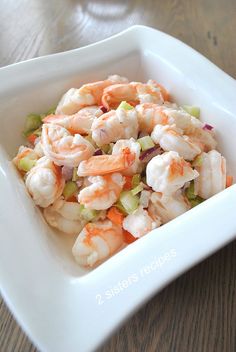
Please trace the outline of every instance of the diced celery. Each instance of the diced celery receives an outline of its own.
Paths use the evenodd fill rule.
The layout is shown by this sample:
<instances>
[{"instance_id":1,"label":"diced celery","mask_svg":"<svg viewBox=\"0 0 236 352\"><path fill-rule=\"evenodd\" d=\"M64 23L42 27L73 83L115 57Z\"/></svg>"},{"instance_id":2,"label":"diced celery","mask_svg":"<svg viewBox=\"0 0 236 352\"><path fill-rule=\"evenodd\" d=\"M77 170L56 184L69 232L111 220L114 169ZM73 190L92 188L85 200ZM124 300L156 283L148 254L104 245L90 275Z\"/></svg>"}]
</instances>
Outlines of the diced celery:
<instances>
[{"instance_id":1,"label":"diced celery","mask_svg":"<svg viewBox=\"0 0 236 352\"><path fill-rule=\"evenodd\" d=\"M37 129L42 125L42 121L40 115L34 114L29 114L26 118L25 126L24 131L24 133L26 136L31 132Z\"/></svg>"},{"instance_id":2,"label":"diced celery","mask_svg":"<svg viewBox=\"0 0 236 352\"><path fill-rule=\"evenodd\" d=\"M109 148L107 154L112 154L112 150L113 150L114 143L110 143L109 146Z\"/></svg>"},{"instance_id":3,"label":"diced celery","mask_svg":"<svg viewBox=\"0 0 236 352\"><path fill-rule=\"evenodd\" d=\"M36 162L36 160L32 159L29 158L31 157L26 156L24 157L23 158L19 160L18 165L18 169L26 172L30 171L31 168L35 166Z\"/></svg>"},{"instance_id":4,"label":"diced celery","mask_svg":"<svg viewBox=\"0 0 236 352\"><path fill-rule=\"evenodd\" d=\"M78 167L74 167L73 171L72 180L74 182L76 182L79 178L78 174L77 176Z\"/></svg>"},{"instance_id":5,"label":"diced celery","mask_svg":"<svg viewBox=\"0 0 236 352\"><path fill-rule=\"evenodd\" d=\"M133 174L132 181L132 188L133 188L137 187L140 183L141 179L141 175L139 174L135 174L134 176Z\"/></svg>"},{"instance_id":6,"label":"diced celery","mask_svg":"<svg viewBox=\"0 0 236 352\"><path fill-rule=\"evenodd\" d=\"M92 144L95 149L98 148L98 147L95 142L92 138L92 136L90 135L85 136L87 137L83 137Z\"/></svg>"},{"instance_id":7,"label":"diced celery","mask_svg":"<svg viewBox=\"0 0 236 352\"><path fill-rule=\"evenodd\" d=\"M197 156L194 160L193 159L192 166L196 167L200 167L202 165L203 161L203 159L201 155Z\"/></svg>"},{"instance_id":8,"label":"diced celery","mask_svg":"<svg viewBox=\"0 0 236 352\"><path fill-rule=\"evenodd\" d=\"M126 210L120 202L119 201L113 205L115 206L115 207L121 211L124 215L128 215L127 211Z\"/></svg>"},{"instance_id":9,"label":"diced celery","mask_svg":"<svg viewBox=\"0 0 236 352\"><path fill-rule=\"evenodd\" d=\"M98 211L96 210L85 208L83 210L82 208L81 215L81 216L84 220L89 221L93 220L97 215L98 213Z\"/></svg>"},{"instance_id":10,"label":"diced celery","mask_svg":"<svg viewBox=\"0 0 236 352\"><path fill-rule=\"evenodd\" d=\"M110 144L106 144L102 146L101 147L100 149L106 154L108 154L108 152L110 149Z\"/></svg>"},{"instance_id":11,"label":"diced celery","mask_svg":"<svg viewBox=\"0 0 236 352\"><path fill-rule=\"evenodd\" d=\"M118 109L129 110L134 109L134 107L126 102L127 101L122 101L118 107Z\"/></svg>"},{"instance_id":12,"label":"diced celery","mask_svg":"<svg viewBox=\"0 0 236 352\"><path fill-rule=\"evenodd\" d=\"M194 192L194 183L195 182L191 181L190 185L185 191L186 196L188 199L189 200L193 200L197 198L197 196Z\"/></svg>"},{"instance_id":13,"label":"diced celery","mask_svg":"<svg viewBox=\"0 0 236 352\"><path fill-rule=\"evenodd\" d=\"M54 107L50 108L46 113L46 116L51 114L55 114L56 107Z\"/></svg>"},{"instance_id":14,"label":"diced celery","mask_svg":"<svg viewBox=\"0 0 236 352\"><path fill-rule=\"evenodd\" d=\"M139 197L136 195L134 195L130 192L132 191L122 191L120 195L119 201L124 208L128 214L132 214L138 207L139 203Z\"/></svg>"},{"instance_id":15,"label":"diced celery","mask_svg":"<svg viewBox=\"0 0 236 352\"><path fill-rule=\"evenodd\" d=\"M40 137L42 133L42 129L40 126L39 128L31 132L31 133L36 135L36 136Z\"/></svg>"},{"instance_id":16,"label":"diced celery","mask_svg":"<svg viewBox=\"0 0 236 352\"><path fill-rule=\"evenodd\" d=\"M143 137L138 139L137 141L140 145L142 150L143 151L147 150L155 146L155 145L153 141L150 136L145 136Z\"/></svg>"},{"instance_id":17,"label":"diced celery","mask_svg":"<svg viewBox=\"0 0 236 352\"><path fill-rule=\"evenodd\" d=\"M46 116L50 115L55 114L55 112L56 108L54 107L55 108L50 108L49 110L44 113L40 114L41 120L43 120Z\"/></svg>"},{"instance_id":18,"label":"diced celery","mask_svg":"<svg viewBox=\"0 0 236 352\"><path fill-rule=\"evenodd\" d=\"M183 109L190 114L195 117L198 118L200 117L200 108L195 106L185 105L183 105Z\"/></svg>"},{"instance_id":19,"label":"diced celery","mask_svg":"<svg viewBox=\"0 0 236 352\"><path fill-rule=\"evenodd\" d=\"M190 203L192 208L198 205L204 201L204 199L198 196L195 197L197 198L189 200Z\"/></svg>"},{"instance_id":20,"label":"diced celery","mask_svg":"<svg viewBox=\"0 0 236 352\"><path fill-rule=\"evenodd\" d=\"M108 144L106 144L100 147L101 150L106 154L111 154L112 152L112 151L114 144L112 143Z\"/></svg>"},{"instance_id":21,"label":"diced celery","mask_svg":"<svg viewBox=\"0 0 236 352\"><path fill-rule=\"evenodd\" d=\"M63 195L65 198L66 199L70 198L72 196L77 192L78 188L77 184L76 183L72 181L68 181L68 183L67 181L63 190Z\"/></svg>"},{"instance_id":22,"label":"diced celery","mask_svg":"<svg viewBox=\"0 0 236 352\"><path fill-rule=\"evenodd\" d=\"M143 190L143 186L144 185L140 184L138 186L131 190L132 195L135 195L139 193Z\"/></svg>"}]
</instances>

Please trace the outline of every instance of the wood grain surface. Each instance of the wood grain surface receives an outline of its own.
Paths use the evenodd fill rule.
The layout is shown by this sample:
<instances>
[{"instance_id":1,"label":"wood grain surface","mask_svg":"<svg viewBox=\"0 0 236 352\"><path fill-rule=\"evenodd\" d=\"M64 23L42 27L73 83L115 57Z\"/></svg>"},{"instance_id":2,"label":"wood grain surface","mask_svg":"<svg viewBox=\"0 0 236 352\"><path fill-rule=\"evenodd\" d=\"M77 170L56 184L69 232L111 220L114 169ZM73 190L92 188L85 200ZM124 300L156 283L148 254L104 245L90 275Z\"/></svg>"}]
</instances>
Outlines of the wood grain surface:
<instances>
[{"instance_id":1,"label":"wood grain surface","mask_svg":"<svg viewBox=\"0 0 236 352\"><path fill-rule=\"evenodd\" d=\"M39 56L80 47L105 38L134 24L142 24L151 26L164 31L182 40L203 54L236 79L236 47L235 43L236 23L236 0L181 0L133 0L129 1L107 0L87 1L67 0L0 0L0 66ZM200 264L181 277L158 294L136 314L100 348L98 352L155 352L236 352L236 243L234 242ZM0 297L0 352L33 352L37 351L22 331Z\"/></svg>"}]
</instances>

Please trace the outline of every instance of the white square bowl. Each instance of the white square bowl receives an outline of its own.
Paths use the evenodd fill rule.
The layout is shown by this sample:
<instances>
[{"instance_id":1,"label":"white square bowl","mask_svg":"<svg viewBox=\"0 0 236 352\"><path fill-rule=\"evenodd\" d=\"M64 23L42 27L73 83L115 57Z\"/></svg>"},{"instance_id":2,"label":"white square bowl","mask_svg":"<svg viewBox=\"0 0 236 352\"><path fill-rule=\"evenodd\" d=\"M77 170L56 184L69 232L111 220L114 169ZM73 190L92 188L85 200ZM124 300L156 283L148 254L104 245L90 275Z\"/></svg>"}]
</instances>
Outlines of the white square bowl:
<instances>
[{"instance_id":1,"label":"white square bowl","mask_svg":"<svg viewBox=\"0 0 236 352\"><path fill-rule=\"evenodd\" d=\"M203 120L215 126L218 134L219 149L227 159L229 172L236 178L236 118L235 81L201 55L181 42L159 31L144 26L135 26L110 38L84 48L23 62L0 69L0 185L1 189L0 206L0 286L2 294L11 310L25 331L40 350L46 352L62 352L91 351L98 347L118 325L148 299L172 280L186 270L235 238L236 228L235 210L236 206L236 185L229 188L160 228L155 230L118 253L91 272L79 268L74 262L70 253L73 239L64 240L48 227L27 193L23 183L10 161L22 141L20 135L26 115L31 112L42 112L55 105L64 91L71 87L79 87L81 83L104 78L109 74L116 73L126 76L131 80L144 81L150 78L155 79L166 87L179 104L200 105Z\"/></svg>"}]
</instances>

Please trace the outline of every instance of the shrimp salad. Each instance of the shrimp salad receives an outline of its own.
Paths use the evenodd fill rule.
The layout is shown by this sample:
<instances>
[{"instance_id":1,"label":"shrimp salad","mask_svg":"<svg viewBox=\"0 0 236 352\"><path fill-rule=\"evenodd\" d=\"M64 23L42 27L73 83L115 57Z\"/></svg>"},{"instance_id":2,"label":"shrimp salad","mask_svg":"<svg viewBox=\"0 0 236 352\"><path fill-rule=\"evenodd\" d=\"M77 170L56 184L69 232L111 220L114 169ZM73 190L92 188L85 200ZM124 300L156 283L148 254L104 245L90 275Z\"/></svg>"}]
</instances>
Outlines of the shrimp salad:
<instances>
[{"instance_id":1,"label":"shrimp salad","mask_svg":"<svg viewBox=\"0 0 236 352\"><path fill-rule=\"evenodd\" d=\"M79 88L71 88L63 95L56 108L42 115L30 114L26 119L24 134L27 141L26 146L21 146L13 161L23 178L28 191L34 201L42 210L44 217L49 225L61 231L66 235L77 235L72 251L73 255L78 265L93 267L108 258L120 249L199 204L232 184L234 179L227 173L226 160L216 149L215 129L211 125L201 122L199 108L192 106L178 106L172 101L166 89L155 81L150 79L147 83L129 82L127 78L113 75L102 81L84 84Z\"/></svg>"}]
</instances>

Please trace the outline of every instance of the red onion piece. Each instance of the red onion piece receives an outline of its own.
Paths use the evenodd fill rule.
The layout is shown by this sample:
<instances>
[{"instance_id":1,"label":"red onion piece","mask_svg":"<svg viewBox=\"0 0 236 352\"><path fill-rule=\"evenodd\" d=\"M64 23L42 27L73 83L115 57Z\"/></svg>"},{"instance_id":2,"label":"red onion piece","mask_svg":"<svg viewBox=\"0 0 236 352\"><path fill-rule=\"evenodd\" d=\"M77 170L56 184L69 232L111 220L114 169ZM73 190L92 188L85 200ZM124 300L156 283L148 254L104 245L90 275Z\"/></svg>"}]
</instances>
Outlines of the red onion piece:
<instances>
[{"instance_id":1,"label":"red onion piece","mask_svg":"<svg viewBox=\"0 0 236 352\"><path fill-rule=\"evenodd\" d=\"M68 181L72 179L73 173L73 168L65 166L63 166L62 169L62 177L66 180L64 181Z\"/></svg>"},{"instance_id":2,"label":"red onion piece","mask_svg":"<svg viewBox=\"0 0 236 352\"><path fill-rule=\"evenodd\" d=\"M103 153L101 149L97 149L94 153L93 155L96 156L104 154Z\"/></svg>"},{"instance_id":3,"label":"red onion piece","mask_svg":"<svg viewBox=\"0 0 236 352\"><path fill-rule=\"evenodd\" d=\"M155 147L150 148L147 150L141 153L139 159L143 162L147 163L155 156L162 154L163 150L158 146L153 146Z\"/></svg>"},{"instance_id":4,"label":"red onion piece","mask_svg":"<svg viewBox=\"0 0 236 352\"><path fill-rule=\"evenodd\" d=\"M105 108L107 107L105 107L102 105L99 107L100 109L103 113L107 113L109 111Z\"/></svg>"},{"instance_id":5,"label":"red onion piece","mask_svg":"<svg viewBox=\"0 0 236 352\"><path fill-rule=\"evenodd\" d=\"M208 124L205 124L203 127L204 130L207 130L211 131L214 127Z\"/></svg>"}]
</instances>

